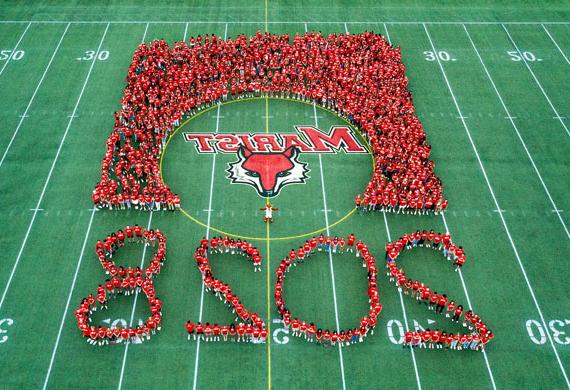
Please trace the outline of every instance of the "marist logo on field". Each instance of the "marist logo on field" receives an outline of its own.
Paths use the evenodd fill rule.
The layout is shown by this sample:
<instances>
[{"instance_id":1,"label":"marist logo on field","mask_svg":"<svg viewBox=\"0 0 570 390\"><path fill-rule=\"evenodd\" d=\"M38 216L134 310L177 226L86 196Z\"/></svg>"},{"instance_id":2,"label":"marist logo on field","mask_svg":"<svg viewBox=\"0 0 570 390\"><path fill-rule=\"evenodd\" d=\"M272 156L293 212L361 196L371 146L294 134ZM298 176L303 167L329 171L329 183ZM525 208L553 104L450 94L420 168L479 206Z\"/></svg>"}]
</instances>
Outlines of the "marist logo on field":
<instances>
[{"instance_id":1,"label":"marist logo on field","mask_svg":"<svg viewBox=\"0 0 570 390\"><path fill-rule=\"evenodd\" d=\"M340 152L361 154L368 153L367 149L359 142L350 128L346 126L332 126L328 134L312 126L296 126L297 133L183 133L186 142L194 143L198 153L212 153L237 154L237 160L228 164L228 178L232 183L245 184L253 186L261 197L274 197L278 195L283 187L290 184L304 184L308 178L308 164L299 160L299 156L304 153L318 154L323 153L336 153Z\"/></svg>"}]
</instances>

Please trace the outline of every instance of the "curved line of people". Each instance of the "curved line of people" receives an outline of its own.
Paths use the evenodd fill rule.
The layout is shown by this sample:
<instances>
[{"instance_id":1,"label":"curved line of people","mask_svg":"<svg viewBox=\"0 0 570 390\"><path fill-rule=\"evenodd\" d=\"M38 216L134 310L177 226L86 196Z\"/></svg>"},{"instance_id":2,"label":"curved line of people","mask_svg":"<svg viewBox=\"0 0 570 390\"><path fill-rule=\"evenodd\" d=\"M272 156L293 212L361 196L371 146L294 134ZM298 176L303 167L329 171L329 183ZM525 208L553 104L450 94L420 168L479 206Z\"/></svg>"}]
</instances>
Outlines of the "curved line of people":
<instances>
[{"instance_id":1,"label":"curved line of people","mask_svg":"<svg viewBox=\"0 0 570 390\"><path fill-rule=\"evenodd\" d=\"M238 296L233 293L230 286L214 277L209 263L208 254L227 254L244 256L252 262L255 271L260 271L261 262L262 258L257 248L247 241L232 239L228 237L214 237L210 239L203 237L194 254L194 258L203 278L205 292L211 292L231 310L236 316L237 325L233 324L226 326L215 324L187 321L185 327L188 333L188 339L208 341L227 341L265 343L268 331L263 320L257 313L248 311L240 300Z\"/></svg>"},{"instance_id":2,"label":"curved line of people","mask_svg":"<svg viewBox=\"0 0 570 390\"><path fill-rule=\"evenodd\" d=\"M439 294L421 282L407 277L403 270L396 265L396 261L402 250L418 247L425 247L441 251L446 259L454 264L456 272L465 262L465 254L463 248L454 244L449 233L440 234L433 231L419 230L413 233L404 235L395 242L386 244L387 275L390 281L394 283L400 292L409 295L419 303L427 306L431 310L446 317L468 329L471 334L449 333L443 331L426 329L422 331L406 331L404 337L404 347L443 348L458 350L466 349L477 350L484 350L485 346L494 336L492 332L476 313L471 310L467 310L460 304L449 298L444 294Z\"/></svg>"},{"instance_id":3,"label":"curved line of people","mask_svg":"<svg viewBox=\"0 0 570 390\"><path fill-rule=\"evenodd\" d=\"M166 238L160 230L147 230L136 225L132 227L127 227L109 235L103 240L97 241L95 251L102 265L109 277L104 283L99 285L95 294L90 294L82 300L74 314L77 320L79 329L88 342L93 345L103 345L130 342L141 343L161 329L162 315L162 302L157 296L153 285L152 278L160 273L166 254ZM106 327L93 325L91 315L98 310L108 309L109 299L118 296L136 294L143 292L149 304L150 315L145 322L135 327L124 327L116 326ZM124 247L126 243L136 243L157 248L146 269L118 266L118 268L112 259L118 249Z\"/></svg>"},{"instance_id":4,"label":"curved line of people","mask_svg":"<svg viewBox=\"0 0 570 390\"><path fill-rule=\"evenodd\" d=\"M447 207L441 181L434 173L434 162L429 160L431 150L422 125L416 116L400 49L392 47L381 35L370 32L359 34L332 34L325 36L314 32L292 36L257 32L254 36L241 35L224 40L214 34L192 37L171 47L163 40L139 44L128 70L120 111L116 112L113 130L106 143L106 151L101 164L101 176L92 193L92 199L97 208L119 209L131 207L148 210L174 210L180 206L180 198L163 182L160 172L160 157L168 139L181 120L224 101L242 97L265 96L295 99L312 102L333 111L353 124L369 142L375 161L373 175L362 195L356 198L357 207L370 211L383 209L388 211L439 212Z\"/></svg>"},{"instance_id":5,"label":"curved line of people","mask_svg":"<svg viewBox=\"0 0 570 390\"><path fill-rule=\"evenodd\" d=\"M374 334L374 329L377 323L377 319L382 309L382 305L379 301L379 296L376 279L378 271L376 264L376 260L368 250L368 246L351 234L346 237L329 237L322 235L309 239L297 250L292 249L289 253L280 263L276 271L276 282L274 296L278 312L282 319L285 331L290 333L294 336L303 338L309 342L315 342L326 347L339 345L346 346L359 342L363 342L366 336ZM361 318L357 327L345 330L337 329L338 330L321 329L312 322L304 321L294 316L287 307L283 294L284 280L291 267L302 263L315 254L320 252L329 253L349 253L361 260L363 268L367 268L368 286L367 290L370 307L369 312Z\"/></svg>"}]
</instances>

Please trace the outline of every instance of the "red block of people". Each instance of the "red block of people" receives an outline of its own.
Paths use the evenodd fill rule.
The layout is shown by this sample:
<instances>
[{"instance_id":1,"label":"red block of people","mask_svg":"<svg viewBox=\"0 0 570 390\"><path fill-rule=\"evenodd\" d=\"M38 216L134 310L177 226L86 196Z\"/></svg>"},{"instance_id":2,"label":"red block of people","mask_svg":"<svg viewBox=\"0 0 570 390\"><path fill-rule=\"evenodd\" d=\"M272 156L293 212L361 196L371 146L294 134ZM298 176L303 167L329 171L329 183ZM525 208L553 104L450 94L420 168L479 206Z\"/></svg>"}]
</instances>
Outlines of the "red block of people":
<instances>
[{"instance_id":1,"label":"red block of people","mask_svg":"<svg viewBox=\"0 0 570 390\"><path fill-rule=\"evenodd\" d=\"M353 124L367 140L376 159L373 174L364 192L355 199L357 206L364 211L378 210L414 213L441 212L447 207L441 182L434 172L434 163L428 159L432 148L427 142L422 125L416 116L400 51L388 44L382 36L369 32L358 34L333 34L326 36L314 32L293 36L258 33L250 37L242 35L224 40L214 35L199 36L170 46L163 40L156 40L148 44L142 43L135 52L128 72L120 110L116 112L114 128L106 143L106 151L101 164L101 176L92 194L92 199L96 207L112 209L175 210L180 207L180 199L161 179L159 161L167 140L183 118L189 117L206 108L229 99L258 96L278 97L311 101L333 111Z\"/></svg>"}]
</instances>

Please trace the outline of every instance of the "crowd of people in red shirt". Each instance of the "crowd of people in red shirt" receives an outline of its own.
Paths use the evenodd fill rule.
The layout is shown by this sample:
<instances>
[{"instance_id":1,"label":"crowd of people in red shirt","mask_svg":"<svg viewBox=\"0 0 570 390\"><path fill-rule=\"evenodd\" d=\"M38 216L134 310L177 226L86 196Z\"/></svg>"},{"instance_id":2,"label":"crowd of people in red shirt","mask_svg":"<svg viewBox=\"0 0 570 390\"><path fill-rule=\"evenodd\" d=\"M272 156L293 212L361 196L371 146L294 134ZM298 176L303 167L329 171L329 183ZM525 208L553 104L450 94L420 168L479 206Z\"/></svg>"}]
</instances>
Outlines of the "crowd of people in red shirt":
<instances>
[{"instance_id":1,"label":"crowd of people in red shirt","mask_svg":"<svg viewBox=\"0 0 570 390\"><path fill-rule=\"evenodd\" d=\"M111 234L103 240L96 243L96 254L109 277L104 283L99 285L95 294L90 294L82 300L75 313L79 329L90 344L97 345L102 345L126 342L141 343L161 329L162 313L161 314L162 302L157 296L151 279L159 273L165 259L166 251L166 238L163 233L158 230L146 230L136 225ZM148 301L151 314L145 322L135 327L120 327L116 326L106 327L92 325L91 314L99 309L106 309L110 298L120 295L137 294L143 292ZM124 247L126 242L157 246L156 252L152 257L146 269L119 266L111 259L118 249Z\"/></svg>"},{"instance_id":2,"label":"crowd of people in red shirt","mask_svg":"<svg viewBox=\"0 0 570 390\"><path fill-rule=\"evenodd\" d=\"M379 296L376 277L378 272L375 259L371 254L366 245L351 234L345 238L320 236L314 237L307 241L297 250L291 250L287 257L282 260L276 271L276 282L274 295L277 308L281 316L285 330L290 332L293 336L301 337L310 342L316 342L325 346L334 346L338 345L346 346L363 341L368 334L373 334L377 322L377 318L382 309L382 305L379 301ZM284 277L291 267L304 262L311 256L318 252L333 253L351 253L362 260L363 267L367 267L368 275L368 292L370 308L366 316L362 317L358 326L347 330L323 330L312 322L300 320L291 313L286 304L283 294Z\"/></svg>"},{"instance_id":3,"label":"crowd of people in red shirt","mask_svg":"<svg viewBox=\"0 0 570 390\"><path fill-rule=\"evenodd\" d=\"M470 330L472 334L447 333L439 330L409 331L405 332L404 346L430 348L447 348L457 350L467 349L476 350L483 350L485 346L494 336L480 317L471 310L466 310L445 294L439 294L421 282L407 277L403 270L396 265L396 260L403 249L410 249L416 247L424 247L442 251L445 258L454 264L456 271L465 263L465 254L463 248L454 244L449 233L440 234L433 231L418 231L414 233L404 235L395 242L386 244L387 274L390 279L404 295L409 295L420 304L424 304L432 311L444 315L455 323L459 323Z\"/></svg>"},{"instance_id":4,"label":"crowd of people in red shirt","mask_svg":"<svg viewBox=\"0 0 570 390\"><path fill-rule=\"evenodd\" d=\"M188 117L209 106L241 96L267 96L308 100L333 110L356 126L368 141L375 157L375 166L373 175L362 196L356 199L360 208L367 210L438 212L446 208L441 182L434 172L434 164L429 158L431 150L420 122L416 116L399 48L394 48L380 35L369 32L356 35L346 34L333 34L326 36L314 32L293 36L258 33L250 37L242 35L224 40L212 34L190 38L187 42L177 42L172 48L163 40L156 40L149 44L142 43L135 52L127 75L121 110L115 113L114 129L106 144L106 151L101 167L101 177L92 194L96 207L113 209L133 207L152 210L177 209L180 200L161 179L159 160L167 139L183 117Z\"/></svg>"},{"instance_id":5,"label":"crowd of people in red shirt","mask_svg":"<svg viewBox=\"0 0 570 390\"><path fill-rule=\"evenodd\" d=\"M211 292L222 301L235 315L239 325L222 326L215 324L211 325L207 323L203 324L199 322L195 324L189 320L185 325L188 335L188 339L192 338L207 341L228 341L265 343L268 331L263 320L257 313L248 311L241 302L238 296L233 293L230 286L214 277L209 263L208 254L224 253L234 255L240 255L249 259L253 263L255 271L260 270L262 258L257 248L247 241L235 240L228 237L215 237L211 239L204 237L195 252L194 257L197 265L202 275L205 290Z\"/></svg>"}]
</instances>

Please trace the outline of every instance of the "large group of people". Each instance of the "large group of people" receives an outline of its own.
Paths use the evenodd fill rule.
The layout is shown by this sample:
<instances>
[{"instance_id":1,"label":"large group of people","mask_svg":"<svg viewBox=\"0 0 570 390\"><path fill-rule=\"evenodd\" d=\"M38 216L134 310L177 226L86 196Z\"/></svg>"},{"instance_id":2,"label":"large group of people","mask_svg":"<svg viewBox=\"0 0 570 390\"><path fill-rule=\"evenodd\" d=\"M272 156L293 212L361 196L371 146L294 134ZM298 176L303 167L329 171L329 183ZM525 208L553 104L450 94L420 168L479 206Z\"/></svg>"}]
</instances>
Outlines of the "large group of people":
<instances>
[{"instance_id":1,"label":"large group of people","mask_svg":"<svg viewBox=\"0 0 570 390\"><path fill-rule=\"evenodd\" d=\"M77 320L79 329L90 344L101 345L129 342L141 343L161 329L162 315L162 302L157 296L153 285L152 278L160 273L166 254L166 238L163 233L158 230L147 230L137 225L127 227L109 235L103 240L97 242L95 250L98 258L109 277L104 283L98 286L95 294L90 294L82 300L79 306L74 313ZM91 317L94 312L101 309L106 309L110 298L122 295L137 294L143 292L149 304L150 315L145 322L134 327L111 326L107 327L94 325ZM149 264L145 269L117 266L112 259L118 249L124 247L126 243L137 243L157 247L155 253L152 257Z\"/></svg>"},{"instance_id":2,"label":"large group of people","mask_svg":"<svg viewBox=\"0 0 570 390\"><path fill-rule=\"evenodd\" d=\"M371 179L357 203L363 210L438 212L447 208L441 182L434 172L434 163L428 159L432 148L427 142L422 125L416 116L399 48L394 48L380 35L369 32L356 35L346 34L333 34L326 36L314 32L292 36L257 33L249 37L242 35L224 40L214 34L194 37L170 47L164 40L142 43L135 52L128 73L120 111L116 112L113 131L106 143L106 152L101 165L101 175L92 195L96 207L116 209L131 207L148 210L176 210L181 201L163 181L160 173L159 160L167 140L183 117L188 117L209 106L244 96L267 96L306 100L324 106L350 121L368 141L375 156L375 168Z\"/></svg>"},{"instance_id":3,"label":"large group of people","mask_svg":"<svg viewBox=\"0 0 570 390\"><path fill-rule=\"evenodd\" d=\"M268 331L263 320L257 313L249 311L242 303L237 295L233 293L230 286L214 277L209 261L208 255L219 253L244 256L250 260L254 266L254 270L260 270L262 258L257 248L247 241L237 240L227 237L214 237L209 239L204 236L194 254L194 258L202 276L205 291L211 292L225 304L236 316L237 325L221 326L217 324L187 322L185 326L188 333L188 339L198 339L206 341L228 341L262 343L266 341Z\"/></svg>"},{"instance_id":4,"label":"large group of people","mask_svg":"<svg viewBox=\"0 0 570 390\"><path fill-rule=\"evenodd\" d=\"M403 270L396 265L396 261L402 250L418 247L423 247L441 251L446 259L454 265L457 271L465 262L465 254L463 248L454 244L449 233L440 234L433 231L419 231L404 235L395 242L386 244L387 275L400 291L416 300L420 304L426 305L431 310L446 317L468 329L471 333L465 334L426 329L421 331L405 331L404 347L437 348L446 348L456 350L484 350L485 346L494 336L491 331L478 315L471 310L467 310L445 294L431 290L427 285L419 281L407 277Z\"/></svg>"},{"instance_id":5,"label":"large group of people","mask_svg":"<svg viewBox=\"0 0 570 390\"><path fill-rule=\"evenodd\" d=\"M345 238L319 236L306 241L301 247L296 250L292 249L288 255L281 261L276 271L276 281L274 294L276 306L284 325L284 329L294 336L303 338L309 342L315 342L324 346L346 346L363 341L367 335L372 334L377 323L377 319L382 309L382 305L379 300L379 295L377 285L377 273L376 260L368 250L368 246L351 234ZM368 313L360 319L359 323L356 327L348 329L322 329L313 322L299 319L287 307L283 293L285 276L289 271L291 267L308 260L312 256L318 252L329 253L350 253L362 262L363 267L367 267L368 275L368 294L370 307Z\"/></svg>"}]
</instances>

